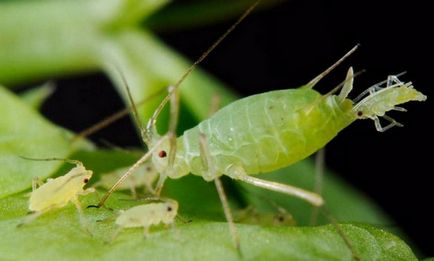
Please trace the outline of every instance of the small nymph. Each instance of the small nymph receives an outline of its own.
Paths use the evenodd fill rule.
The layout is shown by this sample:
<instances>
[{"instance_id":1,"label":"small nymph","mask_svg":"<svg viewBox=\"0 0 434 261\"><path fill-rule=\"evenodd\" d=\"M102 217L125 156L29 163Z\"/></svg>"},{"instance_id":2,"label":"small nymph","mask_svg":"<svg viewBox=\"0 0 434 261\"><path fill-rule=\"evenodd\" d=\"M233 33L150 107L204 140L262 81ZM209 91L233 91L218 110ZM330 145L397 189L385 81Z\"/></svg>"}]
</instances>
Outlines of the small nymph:
<instances>
[{"instance_id":1,"label":"small nymph","mask_svg":"<svg viewBox=\"0 0 434 261\"><path fill-rule=\"evenodd\" d=\"M86 224L78 197L80 195L85 195L94 192L95 188L90 188L84 189L84 187L89 181L92 176L93 172L85 168L81 162L76 160L60 159L52 158L54 159L30 159L34 160L48 161L53 160L60 160L77 165L66 174L53 179L48 179L46 183L41 183L38 181L34 181L32 185L32 192L29 201L29 209L30 213L18 227L31 222L41 215L54 209L65 207L71 201L76 207L78 211L81 225L85 226Z\"/></svg>"},{"instance_id":2,"label":"small nymph","mask_svg":"<svg viewBox=\"0 0 434 261\"><path fill-rule=\"evenodd\" d=\"M173 224L178 211L178 202L169 199L164 202L152 203L141 205L136 206L126 210L121 210L120 213L115 222L118 226L118 228L113 236L112 241L116 238L119 232L125 228L143 227L144 238L146 238L149 232L149 228L154 225L157 225L161 223L165 225L171 225Z\"/></svg>"}]
</instances>

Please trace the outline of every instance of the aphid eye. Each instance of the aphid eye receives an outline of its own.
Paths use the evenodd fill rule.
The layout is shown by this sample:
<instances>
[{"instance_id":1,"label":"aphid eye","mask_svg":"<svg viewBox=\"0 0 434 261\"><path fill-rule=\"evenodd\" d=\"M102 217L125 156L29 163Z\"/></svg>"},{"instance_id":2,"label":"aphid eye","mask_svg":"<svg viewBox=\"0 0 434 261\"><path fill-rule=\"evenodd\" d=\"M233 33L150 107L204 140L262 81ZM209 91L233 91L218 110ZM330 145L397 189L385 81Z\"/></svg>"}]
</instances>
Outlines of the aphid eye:
<instances>
[{"instance_id":1,"label":"aphid eye","mask_svg":"<svg viewBox=\"0 0 434 261\"><path fill-rule=\"evenodd\" d=\"M277 217L277 218L279 222L283 222L284 221L284 217L280 215Z\"/></svg>"},{"instance_id":2,"label":"aphid eye","mask_svg":"<svg viewBox=\"0 0 434 261\"><path fill-rule=\"evenodd\" d=\"M87 178L86 177L83 181L84 183L88 183L89 179Z\"/></svg>"},{"instance_id":3,"label":"aphid eye","mask_svg":"<svg viewBox=\"0 0 434 261\"><path fill-rule=\"evenodd\" d=\"M158 156L161 158L163 158L167 156L167 155L166 151L163 150L159 152Z\"/></svg>"},{"instance_id":4,"label":"aphid eye","mask_svg":"<svg viewBox=\"0 0 434 261\"><path fill-rule=\"evenodd\" d=\"M168 206L167 209L168 212L171 212L172 211L172 207L170 206Z\"/></svg>"},{"instance_id":5,"label":"aphid eye","mask_svg":"<svg viewBox=\"0 0 434 261\"><path fill-rule=\"evenodd\" d=\"M151 170L152 172L152 168L148 166L146 169L146 171L150 172Z\"/></svg>"},{"instance_id":6,"label":"aphid eye","mask_svg":"<svg viewBox=\"0 0 434 261\"><path fill-rule=\"evenodd\" d=\"M357 114L357 116L361 117L363 114L363 112L362 111L358 111Z\"/></svg>"}]
</instances>

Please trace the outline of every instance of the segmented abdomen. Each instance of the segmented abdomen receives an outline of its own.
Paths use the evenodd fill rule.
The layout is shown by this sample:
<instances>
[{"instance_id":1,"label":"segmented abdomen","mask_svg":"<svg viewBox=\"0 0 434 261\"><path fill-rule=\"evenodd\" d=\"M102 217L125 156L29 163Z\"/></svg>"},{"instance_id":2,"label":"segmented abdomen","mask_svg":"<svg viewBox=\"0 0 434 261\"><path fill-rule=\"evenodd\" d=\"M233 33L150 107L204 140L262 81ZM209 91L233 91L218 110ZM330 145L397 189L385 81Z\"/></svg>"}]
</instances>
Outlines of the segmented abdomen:
<instances>
[{"instance_id":1,"label":"segmented abdomen","mask_svg":"<svg viewBox=\"0 0 434 261\"><path fill-rule=\"evenodd\" d=\"M254 174L262 172L267 172L289 165L306 157L320 148L338 133L337 132L349 124L347 119L343 125L343 116L338 105L334 102L334 97L320 100L321 95L315 91L308 89L291 89L258 94L236 101L219 111L212 117L202 122L197 126L184 132L179 144L183 148L186 161L194 174L202 175L204 170L199 148L199 132L205 133L210 152L219 172L224 174L227 167L233 164L242 166L248 174Z\"/></svg>"}]
</instances>

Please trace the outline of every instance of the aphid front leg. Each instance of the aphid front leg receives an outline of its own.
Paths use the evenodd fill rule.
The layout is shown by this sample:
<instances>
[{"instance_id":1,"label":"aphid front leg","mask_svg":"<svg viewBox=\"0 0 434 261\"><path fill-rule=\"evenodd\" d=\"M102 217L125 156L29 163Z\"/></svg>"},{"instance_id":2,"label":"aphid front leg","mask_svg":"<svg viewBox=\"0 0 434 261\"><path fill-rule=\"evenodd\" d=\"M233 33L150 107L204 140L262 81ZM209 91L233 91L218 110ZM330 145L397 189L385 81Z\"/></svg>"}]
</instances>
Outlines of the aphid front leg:
<instances>
[{"instance_id":1,"label":"aphid front leg","mask_svg":"<svg viewBox=\"0 0 434 261\"><path fill-rule=\"evenodd\" d=\"M241 253L239 236L233 220L233 218L223 186L220 180L217 175L216 168L213 161L211 154L210 154L206 137L203 133L200 133L199 140L200 150L202 162L206 169L205 174L202 175L205 180L214 180L215 185L222 205L226 220L227 220L229 227L233 243L238 252Z\"/></svg>"},{"instance_id":2,"label":"aphid front leg","mask_svg":"<svg viewBox=\"0 0 434 261\"><path fill-rule=\"evenodd\" d=\"M90 225L88 221L85 217L80 203L77 197L73 199L71 199L71 201L75 206L77 210L79 218L79 221L81 226L89 235L93 236L92 232L90 230ZM91 193L91 191L90 191L84 194ZM92 192L96 190L92 189L94 190ZM86 191L86 190L84 191L85 193ZM81 195L85 195L83 194L81 194ZM90 189L86 189L88 190Z\"/></svg>"},{"instance_id":3,"label":"aphid front leg","mask_svg":"<svg viewBox=\"0 0 434 261\"><path fill-rule=\"evenodd\" d=\"M325 148L321 148L315 155L315 185L314 192L319 194L320 195L322 194L324 178L324 172L325 152ZM311 213L310 221L310 225L316 225L318 217L319 207L320 206L313 206Z\"/></svg>"},{"instance_id":4,"label":"aphid front leg","mask_svg":"<svg viewBox=\"0 0 434 261\"><path fill-rule=\"evenodd\" d=\"M383 115L382 117L390 122L386 127L382 127L379 118L376 116L372 117L372 118L374 121L375 126L377 131L382 132L384 132L388 130L393 127L397 126L398 127L403 127L404 125L398 122L392 118L386 115Z\"/></svg>"}]
</instances>

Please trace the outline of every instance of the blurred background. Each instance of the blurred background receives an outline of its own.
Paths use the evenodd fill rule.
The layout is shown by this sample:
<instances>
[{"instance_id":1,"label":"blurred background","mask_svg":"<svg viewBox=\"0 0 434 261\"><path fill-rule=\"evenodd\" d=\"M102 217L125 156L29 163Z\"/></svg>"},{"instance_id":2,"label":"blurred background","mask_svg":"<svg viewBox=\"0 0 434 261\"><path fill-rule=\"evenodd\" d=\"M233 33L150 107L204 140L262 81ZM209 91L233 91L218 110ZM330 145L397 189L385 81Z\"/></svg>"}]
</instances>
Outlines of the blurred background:
<instances>
[{"instance_id":1,"label":"blurred background","mask_svg":"<svg viewBox=\"0 0 434 261\"><path fill-rule=\"evenodd\" d=\"M432 168L430 161L433 129L431 123L433 79L432 80L433 40L429 37L434 23L428 2L414 1L311 1L287 0L256 12L249 17L203 62L202 67L242 96L273 90L297 87L307 82L335 61L358 42L362 45L358 51L316 87L323 94L344 79L347 68L351 65L357 70L366 69L365 73L356 78L353 98L367 87L386 78L390 74L408 72L401 79L413 82L415 87L428 96L427 102L405 105L408 113L394 112L390 115L404 124L405 128L394 128L384 133L376 132L373 121L359 121L347 128L326 147L326 166L339 174L343 179L368 195L396 221L389 225L401 227L425 255L434 256L431 238L434 231L433 221L429 212L433 206ZM77 131L122 108L122 102L108 79L102 74L95 73L81 76L57 79L58 89L44 106L42 111L53 121ZM218 38L233 21L233 17L201 26L193 24L188 28L157 28L153 30L162 40L192 60L196 58ZM129 119L126 118L93 136L94 140L107 140L116 145L131 146L140 144ZM165 9L189 4L196 1L175 1ZM233 1L216 1L225 7Z\"/></svg>"}]
</instances>

